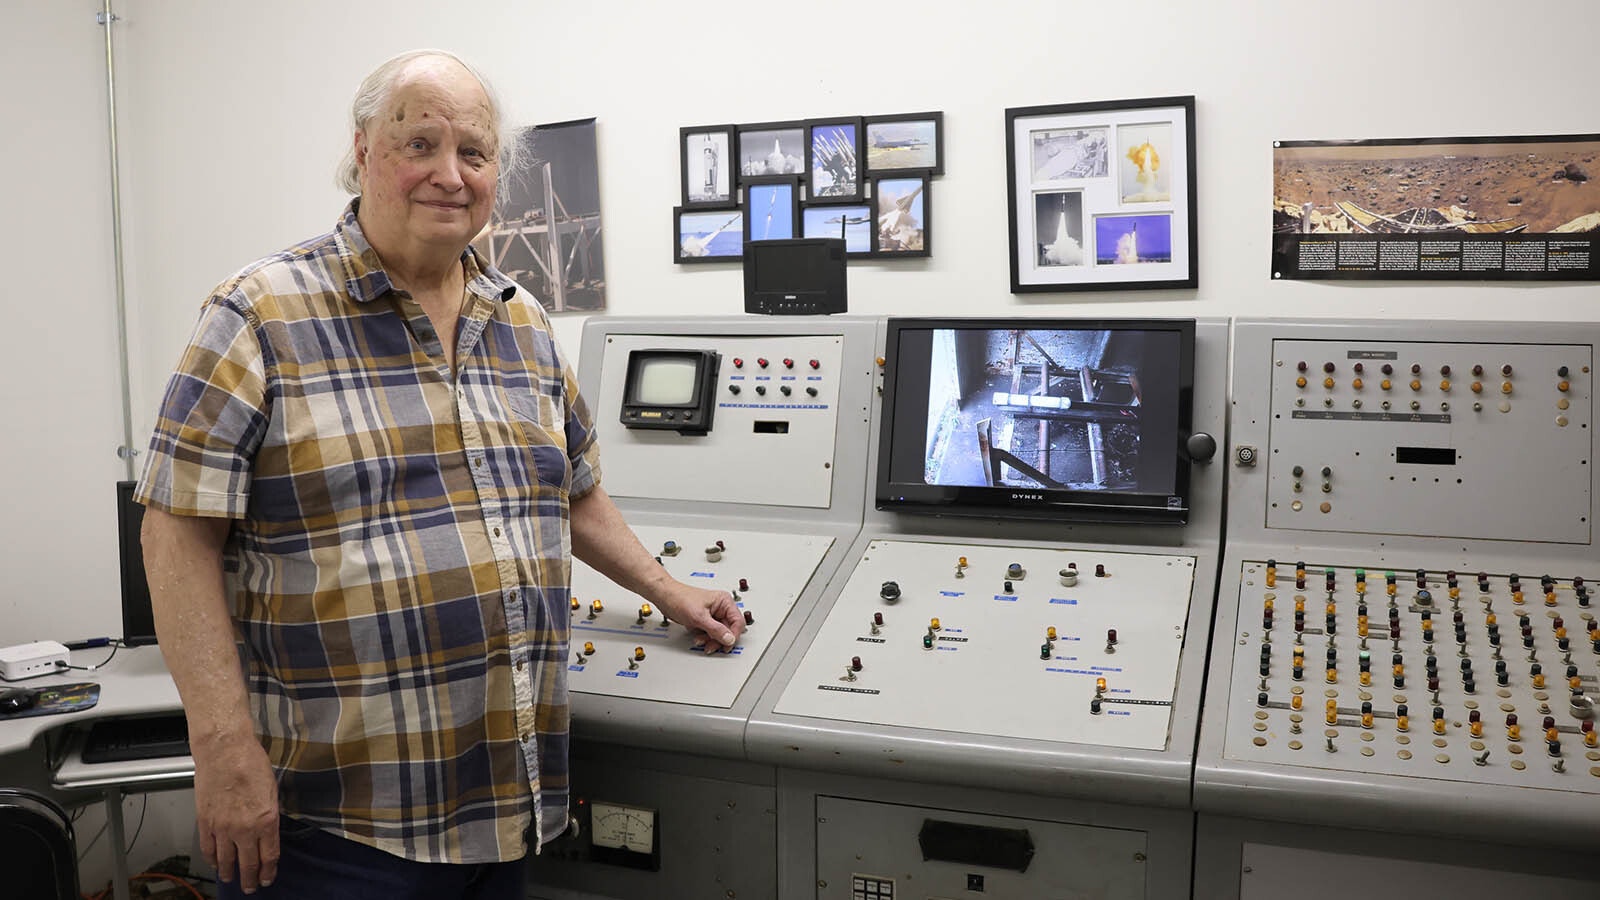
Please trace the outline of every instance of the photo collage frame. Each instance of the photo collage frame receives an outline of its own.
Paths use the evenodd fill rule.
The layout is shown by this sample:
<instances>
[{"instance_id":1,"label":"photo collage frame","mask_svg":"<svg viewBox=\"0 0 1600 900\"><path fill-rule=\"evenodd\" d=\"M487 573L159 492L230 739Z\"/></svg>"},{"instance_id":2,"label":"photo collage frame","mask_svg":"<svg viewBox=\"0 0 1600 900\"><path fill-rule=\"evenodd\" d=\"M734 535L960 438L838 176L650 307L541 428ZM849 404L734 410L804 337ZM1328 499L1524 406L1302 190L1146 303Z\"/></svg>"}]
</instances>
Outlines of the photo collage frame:
<instances>
[{"instance_id":1,"label":"photo collage frame","mask_svg":"<svg viewBox=\"0 0 1600 900\"><path fill-rule=\"evenodd\" d=\"M681 204L673 210L675 264L742 261L745 241L841 236L849 258L910 258L931 256L931 181L944 171L943 112L874 115L679 128Z\"/></svg>"}]
</instances>

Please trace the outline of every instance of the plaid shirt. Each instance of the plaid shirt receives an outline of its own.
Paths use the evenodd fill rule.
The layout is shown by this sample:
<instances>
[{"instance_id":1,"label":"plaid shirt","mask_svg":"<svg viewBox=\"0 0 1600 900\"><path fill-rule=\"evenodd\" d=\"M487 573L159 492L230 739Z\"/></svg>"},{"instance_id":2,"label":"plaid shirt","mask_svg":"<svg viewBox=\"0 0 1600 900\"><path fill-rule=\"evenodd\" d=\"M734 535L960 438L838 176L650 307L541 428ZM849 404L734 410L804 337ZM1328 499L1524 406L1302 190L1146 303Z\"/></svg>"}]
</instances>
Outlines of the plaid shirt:
<instances>
[{"instance_id":1,"label":"plaid shirt","mask_svg":"<svg viewBox=\"0 0 1600 900\"><path fill-rule=\"evenodd\" d=\"M225 578L257 730L279 778L283 813L402 857L427 862L474 863L519 859L532 813L536 846L560 833L567 818L569 715L564 664L569 633L570 501L599 483L598 449L574 374L553 342L545 312L469 250L462 257L467 283L453 380L438 337L417 301L394 288L357 224L355 201L332 232L250 265L215 289L165 395L138 493L140 501L177 515L235 518L224 552Z\"/></svg>"}]
</instances>

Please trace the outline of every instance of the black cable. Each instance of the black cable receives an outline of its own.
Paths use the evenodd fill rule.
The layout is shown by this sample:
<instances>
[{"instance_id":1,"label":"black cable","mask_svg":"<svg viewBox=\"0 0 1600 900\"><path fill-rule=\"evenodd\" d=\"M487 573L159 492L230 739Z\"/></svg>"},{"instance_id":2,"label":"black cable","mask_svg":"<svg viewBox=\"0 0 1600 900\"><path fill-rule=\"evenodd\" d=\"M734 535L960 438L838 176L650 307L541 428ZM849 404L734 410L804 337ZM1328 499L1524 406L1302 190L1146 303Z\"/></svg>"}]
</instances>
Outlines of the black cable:
<instances>
[{"instance_id":1,"label":"black cable","mask_svg":"<svg viewBox=\"0 0 1600 900\"><path fill-rule=\"evenodd\" d=\"M78 666L69 664L62 662L57 664L57 670L65 670L94 671L104 667L111 662L120 648L125 644L119 640L114 640L110 642L112 649L111 653L103 660L93 665L87 666Z\"/></svg>"},{"instance_id":2,"label":"black cable","mask_svg":"<svg viewBox=\"0 0 1600 900\"><path fill-rule=\"evenodd\" d=\"M130 855L140 835L145 818L148 802L148 792L141 795L142 800L140 817L134 833L129 843L127 848L124 852L124 856Z\"/></svg>"}]
</instances>

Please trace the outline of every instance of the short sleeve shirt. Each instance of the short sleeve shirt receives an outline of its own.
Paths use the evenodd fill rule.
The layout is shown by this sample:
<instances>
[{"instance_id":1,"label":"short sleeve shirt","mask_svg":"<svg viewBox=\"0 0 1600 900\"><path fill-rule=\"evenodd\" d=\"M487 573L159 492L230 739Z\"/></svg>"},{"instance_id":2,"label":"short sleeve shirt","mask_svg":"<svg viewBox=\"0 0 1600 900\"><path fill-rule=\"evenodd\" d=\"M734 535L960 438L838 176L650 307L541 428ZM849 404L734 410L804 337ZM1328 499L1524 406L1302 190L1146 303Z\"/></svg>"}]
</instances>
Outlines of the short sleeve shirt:
<instances>
[{"instance_id":1,"label":"short sleeve shirt","mask_svg":"<svg viewBox=\"0 0 1600 900\"><path fill-rule=\"evenodd\" d=\"M452 373L428 317L413 298L395 288L359 229L356 200L333 231L251 264L218 287L206 303L162 403L137 497L173 514L234 519L224 550L224 573L257 731L279 776L282 812L346 837L419 862L502 862L523 856L530 823L537 844L557 835L567 820L569 718L564 667L570 620L570 501L598 485L599 466L592 422L542 309L469 249L461 257L468 284L458 324L456 367Z\"/></svg>"}]
</instances>

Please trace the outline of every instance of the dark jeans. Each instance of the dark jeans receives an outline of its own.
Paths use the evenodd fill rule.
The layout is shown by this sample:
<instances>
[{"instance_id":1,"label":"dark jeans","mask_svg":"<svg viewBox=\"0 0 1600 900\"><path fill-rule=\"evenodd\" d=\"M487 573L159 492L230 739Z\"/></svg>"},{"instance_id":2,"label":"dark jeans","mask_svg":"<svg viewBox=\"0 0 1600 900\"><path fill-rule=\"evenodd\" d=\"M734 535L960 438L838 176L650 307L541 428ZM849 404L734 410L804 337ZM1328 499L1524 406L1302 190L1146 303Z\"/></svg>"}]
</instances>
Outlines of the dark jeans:
<instances>
[{"instance_id":1,"label":"dark jeans","mask_svg":"<svg viewBox=\"0 0 1600 900\"><path fill-rule=\"evenodd\" d=\"M280 858L275 882L247 896L241 891L236 874L232 882L218 884L218 898L237 900L248 897L260 900L364 900L369 897L396 900L523 900L526 893L526 860L484 864L422 863L404 859L286 817L280 817Z\"/></svg>"}]
</instances>

